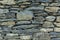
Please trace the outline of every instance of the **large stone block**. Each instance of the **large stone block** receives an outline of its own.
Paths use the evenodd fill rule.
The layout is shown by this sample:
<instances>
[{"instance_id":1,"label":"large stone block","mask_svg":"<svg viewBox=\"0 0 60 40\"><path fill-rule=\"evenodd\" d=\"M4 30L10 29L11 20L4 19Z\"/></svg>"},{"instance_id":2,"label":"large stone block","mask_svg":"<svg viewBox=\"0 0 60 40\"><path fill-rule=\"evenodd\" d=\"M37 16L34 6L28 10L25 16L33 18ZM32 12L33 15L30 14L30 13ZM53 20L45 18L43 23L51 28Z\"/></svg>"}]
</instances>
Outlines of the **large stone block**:
<instances>
[{"instance_id":1,"label":"large stone block","mask_svg":"<svg viewBox=\"0 0 60 40\"><path fill-rule=\"evenodd\" d=\"M59 22L60 22L60 16L57 16L57 17L56 21Z\"/></svg>"},{"instance_id":2,"label":"large stone block","mask_svg":"<svg viewBox=\"0 0 60 40\"><path fill-rule=\"evenodd\" d=\"M33 13L30 11L22 11L24 12L17 13L17 20L31 20L33 17Z\"/></svg>"},{"instance_id":3,"label":"large stone block","mask_svg":"<svg viewBox=\"0 0 60 40\"><path fill-rule=\"evenodd\" d=\"M48 33L44 32L39 32L41 33L35 33L33 37L33 40L50 40L50 37Z\"/></svg>"},{"instance_id":4,"label":"large stone block","mask_svg":"<svg viewBox=\"0 0 60 40\"><path fill-rule=\"evenodd\" d=\"M51 22L45 21L43 25L43 27L54 27L53 23Z\"/></svg>"},{"instance_id":5,"label":"large stone block","mask_svg":"<svg viewBox=\"0 0 60 40\"><path fill-rule=\"evenodd\" d=\"M58 12L58 11L60 8L58 7L47 7L46 6L45 11L50 12Z\"/></svg>"}]
</instances>

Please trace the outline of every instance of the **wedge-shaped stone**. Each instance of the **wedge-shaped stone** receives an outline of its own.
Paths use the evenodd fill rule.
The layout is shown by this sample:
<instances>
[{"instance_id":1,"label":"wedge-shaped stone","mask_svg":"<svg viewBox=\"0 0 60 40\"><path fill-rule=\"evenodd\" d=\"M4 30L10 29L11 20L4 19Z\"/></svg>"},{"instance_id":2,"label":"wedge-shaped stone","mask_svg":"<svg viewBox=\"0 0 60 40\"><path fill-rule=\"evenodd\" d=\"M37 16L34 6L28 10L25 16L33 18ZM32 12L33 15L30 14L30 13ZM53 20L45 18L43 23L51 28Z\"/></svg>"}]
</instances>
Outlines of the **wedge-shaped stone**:
<instances>
[{"instance_id":1,"label":"wedge-shaped stone","mask_svg":"<svg viewBox=\"0 0 60 40\"><path fill-rule=\"evenodd\" d=\"M55 33L56 32L60 32L60 28L56 28L58 27L54 28Z\"/></svg>"},{"instance_id":2,"label":"wedge-shaped stone","mask_svg":"<svg viewBox=\"0 0 60 40\"><path fill-rule=\"evenodd\" d=\"M33 13L30 11L22 11L24 12L17 13L17 20L31 20L33 17Z\"/></svg>"},{"instance_id":3,"label":"wedge-shaped stone","mask_svg":"<svg viewBox=\"0 0 60 40\"><path fill-rule=\"evenodd\" d=\"M43 25L43 27L54 27L53 23L51 22L45 21Z\"/></svg>"},{"instance_id":4,"label":"wedge-shaped stone","mask_svg":"<svg viewBox=\"0 0 60 40\"><path fill-rule=\"evenodd\" d=\"M0 3L5 4L10 4L8 5L12 4L15 4L15 1L13 0L4 0L0 1Z\"/></svg>"},{"instance_id":5,"label":"wedge-shaped stone","mask_svg":"<svg viewBox=\"0 0 60 40\"><path fill-rule=\"evenodd\" d=\"M47 7L46 6L45 11L50 12L58 12L58 11L60 8L58 7Z\"/></svg>"}]
</instances>

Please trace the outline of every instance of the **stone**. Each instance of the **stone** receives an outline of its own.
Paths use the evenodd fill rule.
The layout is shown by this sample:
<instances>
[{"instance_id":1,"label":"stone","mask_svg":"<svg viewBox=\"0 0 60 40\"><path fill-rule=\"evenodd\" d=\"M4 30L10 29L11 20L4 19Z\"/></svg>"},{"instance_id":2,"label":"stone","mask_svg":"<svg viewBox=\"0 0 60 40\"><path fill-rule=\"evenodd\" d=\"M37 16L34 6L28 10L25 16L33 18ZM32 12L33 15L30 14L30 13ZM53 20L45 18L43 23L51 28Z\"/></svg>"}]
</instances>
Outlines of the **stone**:
<instances>
[{"instance_id":1,"label":"stone","mask_svg":"<svg viewBox=\"0 0 60 40\"><path fill-rule=\"evenodd\" d=\"M51 22L45 21L43 25L43 27L54 27L53 23Z\"/></svg>"},{"instance_id":2,"label":"stone","mask_svg":"<svg viewBox=\"0 0 60 40\"><path fill-rule=\"evenodd\" d=\"M31 7L24 9L27 10L32 10L30 11L37 10L44 10L44 6L39 6L37 7Z\"/></svg>"},{"instance_id":3,"label":"stone","mask_svg":"<svg viewBox=\"0 0 60 40\"><path fill-rule=\"evenodd\" d=\"M53 28L41 28L40 31L43 32L52 32L53 30Z\"/></svg>"},{"instance_id":4,"label":"stone","mask_svg":"<svg viewBox=\"0 0 60 40\"><path fill-rule=\"evenodd\" d=\"M45 11L50 12L58 12L58 11L60 8L58 7L47 7L46 6Z\"/></svg>"},{"instance_id":5,"label":"stone","mask_svg":"<svg viewBox=\"0 0 60 40\"><path fill-rule=\"evenodd\" d=\"M60 16L57 16L56 22L60 22Z\"/></svg>"},{"instance_id":6,"label":"stone","mask_svg":"<svg viewBox=\"0 0 60 40\"><path fill-rule=\"evenodd\" d=\"M10 4L15 4L15 2L16 1L12 0L7 1L9 0L4 0L0 1L0 3L5 4L12 5Z\"/></svg>"},{"instance_id":7,"label":"stone","mask_svg":"<svg viewBox=\"0 0 60 40\"><path fill-rule=\"evenodd\" d=\"M58 27L60 27L60 23L54 22L54 24Z\"/></svg>"},{"instance_id":8,"label":"stone","mask_svg":"<svg viewBox=\"0 0 60 40\"><path fill-rule=\"evenodd\" d=\"M35 33L33 36L33 40L51 40L49 34L45 32L41 32L39 33Z\"/></svg>"},{"instance_id":9,"label":"stone","mask_svg":"<svg viewBox=\"0 0 60 40\"><path fill-rule=\"evenodd\" d=\"M25 40L31 40L32 36L33 35L22 35L21 34L20 39Z\"/></svg>"},{"instance_id":10,"label":"stone","mask_svg":"<svg viewBox=\"0 0 60 40\"><path fill-rule=\"evenodd\" d=\"M60 0L56 0L53 2L60 2Z\"/></svg>"},{"instance_id":11,"label":"stone","mask_svg":"<svg viewBox=\"0 0 60 40\"><path fill-rule=\"evenodd\" d=\"M30 24L32 22L30 21L19 21L15 24Z\"/></svg>"},{"instance_id":12,"label":"stone","mask_svg":"<svg viewBox=\"0 0 60 40\"><path fill-rule=\"evenodd\" d=\"M42 22L46 19L44 17L40 16L38 17L34 17L34 21L35 20L39 22Z\"/></svg>"},{"instance_id":13,"label":"stone","mask_svg":"<svg viewBox=\"0 0 60 40\"><path fill-rule=\"evenodd\" d=\"M60 6L60 3L51 3L50 6Z\"/></svg>"},{"instance_id":14,"label":"stone","mask_svg":"<svg viewBox=\"0 0 60 40\"><path fill-rule=\"evenodd\" d=\"M17 13L17 20L31 20L33 17L33 13L30 11L22 11L24 12Z\"/></svg>"},{"instance_id":15,"label":"stone","mask_svg":"<svg viewBox=\"0 0 60 40\"><path fill-rule=\"evenodd\" d=\"M7 25L7 26L11 25L15 25L15 22L11 21L6 22L0 23L0 25Z\"/></svg>"},{"instance_id":16,"label":"stone","mask_svg":"<svg viewBox=\"0 0 60 40\"><path fill-rule=\"evenodd\" d=\"M60 40L60 38L53 38L50 40Z\"/></svg>"},{"instance_id":17,"label":"stone","mask_svg":"<svg viewBox=\"0 0 60 40\"><path fill-rule=\"evenodd\" d=\"M54 32L60 32L60 28L55 27L54 30Z\"/></svg>"},{"instance_id":18,"label":"stone","mask_svg":"<svg viewBox=\"0 0 60 40\"><path fill-rule=\"evenodd\" d=\"M0 9L0 13L8 13L10 11L7 9Z\"/></svg>"},{"instance_id":19,"label":"stone","mask_svg":"<svg viewBox=\"0 0 60 40\"><path fill-rule=\"evenodd\" d=\"M46 19L48 21L54 21L55 19L55 17L53 16L47 16Z\"/></svg>"},{"instance_id":20,"label":"stone","mask_svg":"<svg viewBox=\"0 0 60 40\"><path fill-rule=\"evenodd\" d=\"M41 3L41 5L46 6L50 5L48 4L50 3Z\"/></svg>"}]
</instances>

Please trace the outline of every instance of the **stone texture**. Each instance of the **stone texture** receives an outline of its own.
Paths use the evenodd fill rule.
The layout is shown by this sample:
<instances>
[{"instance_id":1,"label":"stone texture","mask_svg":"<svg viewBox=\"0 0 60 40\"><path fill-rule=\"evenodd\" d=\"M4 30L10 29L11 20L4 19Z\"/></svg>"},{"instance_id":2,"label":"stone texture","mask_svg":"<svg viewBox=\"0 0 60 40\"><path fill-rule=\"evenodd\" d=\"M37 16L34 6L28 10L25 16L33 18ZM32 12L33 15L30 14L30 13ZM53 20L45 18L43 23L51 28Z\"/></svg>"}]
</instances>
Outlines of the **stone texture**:
<instances>
[{"instance_id":1,"label":"stone texture","mask_svg":"<svg viewBox=\"0 0 60 40\"><path fill-rule=\"evenodd\" d=\"M51 22L45 21L43 25L43 27L54 27L53 23Z\"/></svg>"},{"instance_id":2,"label":"stone texture","mask_svg":"<svg viewBox=\"0 0 60 40\"><path fill-rule=\"evenodd\" d=\"M53 16L47 16L46 19L48 21L54 21L55 19L55 17Z\"/></svg>"},{"instance_id":3,"label":"stone texture","mask_svg":"<svg viewBox=\"0 0 60 40\"><path fill-rule=\"evenodd\" d=\"M59 22L60 22L60 16L57 16L57 17L56 21Z\"/></svg>"},{"instance_id":4,"label":"stone texture","mask_svg":"<svg viewBox=\"0 0 60 40\"><path fill-rule=\"evenodd\" d=\"M60 27L60 23L55 23L57 22L53 23L58 27Z\"/></svg>"},{"instance_id":5,"label":"stone texture","mask_svg":"<svg viewBox=\"0 0 60 40\"><path fill-rule=\"evenodd\" d=\"M60 28L56 28L58 27L54 28L55 33L56 32L60 32Z\"/></svg>"},{"instance_id":6,"label":"stone texture","mask_svg":"<svg viewBox=\"0 0 60 40\"><path fill-rule=\"evenodd\" d=\"M58 12L58 11L60 8L58 7L47 7L46 6L45 11L50 12Z\"/></svg>"},{"instance_id":7,"label":"stone texture","mask_svg":"<svg viewBox=\"0 0 60 40\"><path fill-rule=\"evenodd\" d=\"M17 20L31 20L33 16L32 12L28 11L23 11L25 12L21 12L17 14Z\"/></svg>"}]
</instances>

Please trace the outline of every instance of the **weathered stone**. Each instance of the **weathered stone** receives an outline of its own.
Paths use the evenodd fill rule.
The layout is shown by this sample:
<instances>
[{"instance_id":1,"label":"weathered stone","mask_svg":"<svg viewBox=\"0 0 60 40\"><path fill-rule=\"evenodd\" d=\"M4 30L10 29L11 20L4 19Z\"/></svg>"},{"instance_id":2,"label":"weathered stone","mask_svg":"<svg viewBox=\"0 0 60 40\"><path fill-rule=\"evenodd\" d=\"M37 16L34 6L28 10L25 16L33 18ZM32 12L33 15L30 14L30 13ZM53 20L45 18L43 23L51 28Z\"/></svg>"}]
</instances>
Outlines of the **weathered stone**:
<instances>
[{"instance_id":1,"label":"weathered stone","mask_svg":"<svg viewBox=\"0 0 60 40\"><path fill-rule=\"evenodd\" d=\"M53 30L53 28L41 28L40 31L43 32L52 32Z\"/></svg>"},{"instance_id":2,"label":"weathered stone","mask_svg":"<svg viewBox=\"0 0 60 40\"><path fill-rule=\"evenodd\" d=\"M8 5L12 4L15 4L15 1L13 0L4 0L0 1L0 3L5 4L10 4Z\"/></svg>"},{"instance_id":3,"label":"weathered stone","mask_svg":"<svg viewBox=\"0 0 60 40\"><path fill-rule=\"evenodd\" d=\"M60 6L60 3L51 3L50 6Z\"/></svg>"},{"instance_id":4,"label":"weathered stone","mask_svg":"<svg viewBox=\"0 0 60 40\"><path fill-rule=\"evenodd\" d=\"M0 23L0 25L15 25L15 22L11 21L6 22Z\"/></svg>"},{"instance_id":5,"label":"weathered stone","mask_svg":"<svg viewBox=\"0 0 60 40\"><path fill-rule=\"evenodd\" d=\"M0 9L0 13L8 13L10 11L7 9Z\"/></svg>"},{"instance_id":6,"label":"weathered stone","mask_svg":"<svg viewBox=\"0 0 60 40\"><path fill-rule=\"evenodd\" d=\"M17 20L31 20L33 16L33 13L30 11L22 11L24 12L17 13Z\"/></svg>"},{"instance_id":7,"label":"weathered stone","mask_svg":"<svg viewBox=\"0 0 60 40\"><path fill-rule=\"evenodd\" d=\"M58 11L60 8L58 7L47 7L46 6L45 11L50 12L58 12Z\"/></svg>"},{"instance_id":8,"label":"weathered stone","mask_svg":"<svg viewBox=\"0 0 60 40\"><path fill-rule=\"evenodd\" d=\"M60 0L56 0L53 2L60 2Z\"/></svg>"},{"instance_id":9,"label":"weathered stone","mask_svg":"<svg viewBox=\"0 0 60 40\"><path fill-rule=\"evenodd\" d=\"M60 38L53 38L50 40L60 40Z\"/></svg>"},{"instance_id":10,"label":"weathered stone","mask_svg":"<svg viewBox=\"0 0 60 40\"><path fill-rule=\"evenodd\" d=\"M60 22L60 16L57 16L57 17L56 21L59 22Z\"/></svg>"},{"instance_id":11,"label":"weathered stone","mask_svg":"<svg viewBox=\"0 0 60 40\"><path fill-rule=\"evenodd\" d=\"M43 25L43 27L54 27L53 23L51 22L45 21Z\"/></svg>"},{"instance_id":12,"label":"weathered stone","mask_svg":"<svg viewBox=\"0 0 60 40\"><path fill-rule=\"evenodd\" d=\"M53 23L58 27L60 27L60 23L55 23L57 22Z\"/></svg>"},{"instance_id":13,"label":"weathered stone","mask_svg":"<svg viewBox=\"0 0 60 40\"><path fill-rule=\"evenodd\" d=\"M54 28L55 33L56 32L60 32L60 28L56 28L58 27Z\"/></svg>"},{"instance_id":14,"label":"weathered stone","mask_svg":"<svg viewBox=\"0 0 60 40\"><path fill-rule=\"evenodd\" d=\"M45 20L44 17L40 16L38 17L34 17L35 20L41 22L43 22Z\"/></svg>"},{"instance_id":15,"label":"weathered stone","mask_svg":"<svg viewBox=\"0 0 60 40\"><path fill-rule=\"evenodd\" d=\"M47 16L46 19L48 21L54 21L55 19L55 17L53 16Z\"/></svg>"},{"instance_id":16,"label":"weathered stone","mask_svg":"<svg viewBox=\"0 0 60 40\"><path fill-rule=\"evenodd\" d=\"M19 21L15 24L30 24L32 22L30 21Z\"/></svg>"},{"instance_id":17,"label":"weathered stone","mask_svg":"<svg viewBox=\"0 0 60 40\"><path fill-rule=\"evenodd\" d=\"M19 37L23 40L31 40L32 36L33 35L22 35Z\"/></svg>"},{"instance_id":18,"label":"weathered stone","mask_svg":"<svg viewBox=\"0 0 60 40\"><path fill-rule=\"evenodd\" d=\"M46 6L50 5L48 4L50 3L41 3L41 5Z\"/></svg>"},{"instance_id":19,"label":"weathered stone","mask_svg":"<svg viewBox=\"0 0 60 40\"><path fill-rule=\"evenodd\" d=\"M39 32L41 33L35 33L33 37L33 40L50 40L50 37L48 33L44 32Z\"/></svg>"},{"instance_id":20,"label":"weathered stone","mask_svg":"<svg viewBox=\"0 0 60 40\"><path fill-rule=\"evenodd\" d=\"M36 10L44 10L44 6L39 6L37 7L30 7L25 9L28 10L33 10L31 11Z\"/></svg>"}]
</instances>

